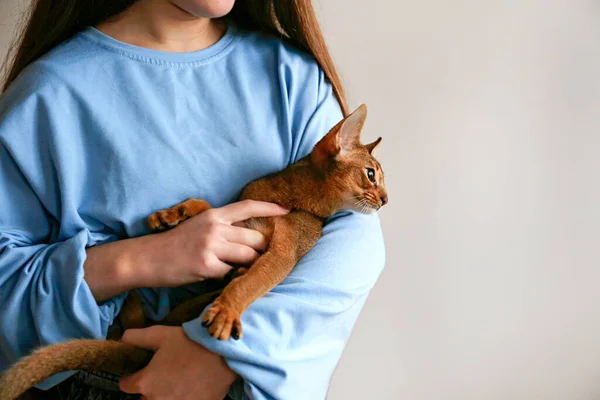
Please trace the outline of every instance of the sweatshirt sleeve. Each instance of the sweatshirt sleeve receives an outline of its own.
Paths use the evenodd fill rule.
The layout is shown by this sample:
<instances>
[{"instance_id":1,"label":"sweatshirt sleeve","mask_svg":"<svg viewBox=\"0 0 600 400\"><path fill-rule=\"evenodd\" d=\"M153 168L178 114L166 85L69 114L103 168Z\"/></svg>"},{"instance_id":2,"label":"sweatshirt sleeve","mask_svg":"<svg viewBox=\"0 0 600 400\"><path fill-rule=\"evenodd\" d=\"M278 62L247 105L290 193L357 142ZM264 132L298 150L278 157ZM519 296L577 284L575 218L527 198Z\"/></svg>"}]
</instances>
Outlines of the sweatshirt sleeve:
<instances>
[{"instance_id":1,"label":"sweatshirt sleeve","mask_svg":"<svg viewBox=\"0 0 600 400\"><path fill-rule=\"evenodd\" d=\"M201 318L184 324L184 328L189 337L211 350L224 356L229 366L244 379L234 385L230 394L236 399L283 400L325 399L331 377L367 297L383 269L385 261L385 249L378 215L365 215L349 211L339 213L326 221L322 237L315 246L296 266L290 275L278 286L250 306L242 316L244 335L240 340L219 341L212 338L201 325ZM301 134L296 142L294 161L309 153L316 142L341 119L342 114L330 86L319 71L314 91L306 84L303 100L295 100L294 110L313 110L305 115L300 111L293 125Z\"/></svg>"},{"instance_id":2,"label":"sweatshirt sleeve","mask_svg":"<svg viewBox=\"0 0 600 400\"><path fill-rule=\"evenodd\" d=\"M95 232L82 223L77 223L61 187L65 172L53 160L51 145L60 126L57 122L57 112L67 112L70 105L62 102L66 96L65 91L53 83L54 78L30 69L26 75L13 84L0 100L0 373L38 346L64 341L73 338L103 338L123 302L123 295L98 305L84 280L83 264L86 258L86 248L97 244L115 240L112 234ZM37 386L46 389L65 379L70 373L58 374Z\"/></svg>"}]
</instances>

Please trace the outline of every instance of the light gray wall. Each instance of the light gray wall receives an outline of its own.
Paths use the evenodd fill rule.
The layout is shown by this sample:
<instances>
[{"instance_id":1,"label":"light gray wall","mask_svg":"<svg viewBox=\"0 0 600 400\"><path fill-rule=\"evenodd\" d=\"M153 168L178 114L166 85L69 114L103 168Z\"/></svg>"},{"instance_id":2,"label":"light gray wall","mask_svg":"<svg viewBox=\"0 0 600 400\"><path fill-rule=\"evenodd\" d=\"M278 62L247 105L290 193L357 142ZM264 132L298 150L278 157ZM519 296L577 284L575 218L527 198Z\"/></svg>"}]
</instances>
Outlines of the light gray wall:
<instances>
[{"instance_id":1,"label":"light gray wall","mask_svg":"<svg viewBox=\"0 0 600 400\"><path fill-rule=\"evenodd\" d=\"M378 155L386 171L390 202L381 213L388 249L388 266L366 305L332 383L328 400L356 399L423 400L579 400L600 398L600 121L600 5L593 1L565 0L444 1L440 0L398 1L320 0L316 3L330 47L345 79L352 107L364 102L371 109L366 127L367 138L385 137ZM0 2L0 52L4 48L12 19L7 14L18 0Z\"/></svg>"},{"instance_id":2,"label":"light gray wall","mask_svg":"<svg viewBox=\"0 0 600 400\"><path fill-rule=\"evenodd\" d=\"M5 60L5 55L8 49L10 43L12 43L12 37L15 25L21 14L20 13L24 8L27 3L22 0L0 0L0 64Z\"/></svg>"},{"instance_id":3,"label":"light gray wall","mask_svg":"<svg viewBox=\"0 0 600 400\"><path fill-rule=\"evenodd\" d=\"M450 400L579 400L600 398L600 68L600 4L596 1L562 0L442 0L398 1L320 0L324 29L349 87L353 106L363 101L370 106L367 133L385 136L379 155L387 174L391 202L381 212L388 250L388 266L366 306L333 381L329 399Z\"/></svg>"}]
</instances>

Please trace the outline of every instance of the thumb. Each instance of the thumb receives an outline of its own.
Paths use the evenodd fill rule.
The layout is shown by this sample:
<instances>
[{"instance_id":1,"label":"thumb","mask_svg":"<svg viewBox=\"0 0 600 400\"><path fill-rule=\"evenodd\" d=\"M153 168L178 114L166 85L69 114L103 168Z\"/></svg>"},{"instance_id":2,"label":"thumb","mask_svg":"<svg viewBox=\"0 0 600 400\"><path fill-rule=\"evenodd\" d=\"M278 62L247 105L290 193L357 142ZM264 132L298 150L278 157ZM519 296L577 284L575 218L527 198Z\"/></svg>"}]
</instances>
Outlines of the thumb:
<instances>
[{"instance_id":1,"label":"thumb","mask_svg":"<svg viewBox=\"0 0 600 400\"><path fill-rule=\"evenodd\" d=\"M142 390L142 384L141 384L143 376L145 369L142 370L130 375L119 378L119 389L123 392L131 394L141 394Z\"/></svg>"},{"instance_id":2,"label":"thumb","mask_svg":"<svg viewBox=\"0 0 600 400\"><path fill-rule=\"evenodd\" d=\"M122 342L156 351L160 346L169 328L165 326L154 326L149 328L139 329L129 329L125 331L122 337ZM140 394L144 389L145 375L147 367L137 372L119 379L119 387L122 392L133 394Z\"/></svg>"},{"instance_id":3,"label":"thumb","mask_svg":"<svg viewBox=\"0 0 600 400\"><path fill-rule=\"evenodd\" d=\"M129 329L125 331L122 337L122 342L152 350L157 350L160 346L167 333L169 327L165 326L152 326L152 327L141 329Z\"/></svg>"}]
</instances>

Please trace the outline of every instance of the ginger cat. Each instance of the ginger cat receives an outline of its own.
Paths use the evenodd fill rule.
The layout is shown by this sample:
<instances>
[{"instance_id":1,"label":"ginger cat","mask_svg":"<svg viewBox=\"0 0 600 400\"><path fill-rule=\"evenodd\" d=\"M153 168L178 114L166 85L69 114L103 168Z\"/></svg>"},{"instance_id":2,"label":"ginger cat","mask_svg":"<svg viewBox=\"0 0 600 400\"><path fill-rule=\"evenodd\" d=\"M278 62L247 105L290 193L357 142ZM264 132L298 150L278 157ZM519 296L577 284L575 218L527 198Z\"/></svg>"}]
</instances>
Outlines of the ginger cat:
<instances>
[{"instance_id":1,"label":"ginger cat","mask_svg":"<svg viewBox=\"0 0 600 400\"><path fill-rule=\"evenodd\" d=\"M351 209L364 213L374 213L388 202L384 181L384 174L379 163L372 154L382 139L366 145L361 145L360 136L367 114L366 106L362 105L334 127L317 143L310 154L282 171L252 182L244 188L241 198L273 202L291 210L288 215L271 218L254 218L247 221L248 227L263 232L269 243L267 250L248 268L238 268L224 282L224 289L194 298L175 308L166 319L157 324L179 325L198 316L212 300L212 304L201 321L212 336L221 340L242 338L241 315L251 303L271 290L287 276L296 264L314 245L321 236L324 219L341 210ZM19 362L0 377L0 400L13 400L37 383L59 372L74 370L87 370L102 371L121 376L133 373L147 365L153 355L152 351L125 344L119 341L80 339L43 347ZM152 230L158 231L171 228L183 221L212 208L204 200L190 199L174 207L154 213L148 219L148 224ZM134 295L122 312L121 319L127 325L144 325L139 302Z\"/></svg>"}]
</instances>

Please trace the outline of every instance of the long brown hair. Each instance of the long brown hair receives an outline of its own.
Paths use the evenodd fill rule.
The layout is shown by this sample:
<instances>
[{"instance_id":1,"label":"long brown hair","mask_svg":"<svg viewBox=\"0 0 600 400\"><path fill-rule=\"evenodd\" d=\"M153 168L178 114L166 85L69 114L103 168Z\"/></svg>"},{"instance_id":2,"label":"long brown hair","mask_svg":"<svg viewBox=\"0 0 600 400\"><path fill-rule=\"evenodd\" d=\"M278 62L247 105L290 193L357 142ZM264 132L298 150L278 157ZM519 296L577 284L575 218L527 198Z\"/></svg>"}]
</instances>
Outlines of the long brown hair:
<instances>
[{"instance_id":1,"label":"long brown hair","mask_svg":"<svg viewBox=\"0 0 600 400\"><path fill-rule=\"evenodd\" d=\"M30 10L24 17L22 33L18 36L10 50L4 67L5 71L4 91L12 83L23 69L61 43L87 27L95 25L129 8L137 0L87 0L84 5L78 0L34 0ZM282 37L296 47L312 54L330 82L344 114L349 114L341 81L324 40L311 0L237 0L229 16L237 24L244 29L269 33Z\"/></svg>"}]
</instances>

